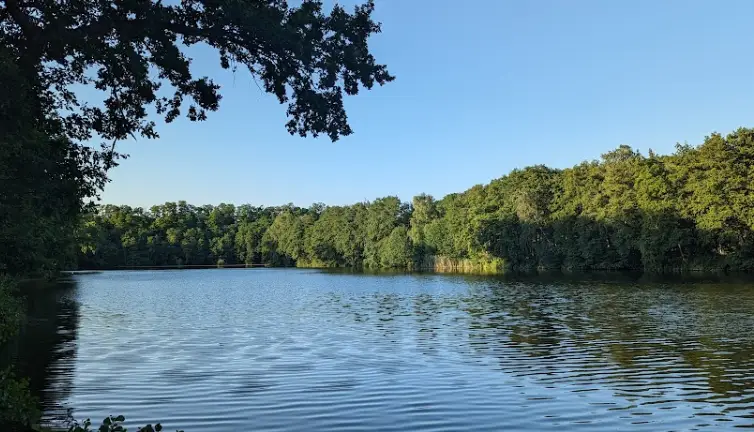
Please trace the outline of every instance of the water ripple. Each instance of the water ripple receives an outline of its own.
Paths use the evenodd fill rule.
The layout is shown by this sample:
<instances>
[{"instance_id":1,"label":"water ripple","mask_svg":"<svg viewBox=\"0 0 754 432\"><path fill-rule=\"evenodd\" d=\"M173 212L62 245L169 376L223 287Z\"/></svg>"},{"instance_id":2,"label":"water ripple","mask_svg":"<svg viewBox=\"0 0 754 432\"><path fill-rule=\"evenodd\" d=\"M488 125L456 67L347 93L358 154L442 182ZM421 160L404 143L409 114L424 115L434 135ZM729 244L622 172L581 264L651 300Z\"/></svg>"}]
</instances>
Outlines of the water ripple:
<instances>
[{"instance_id":1,"label":"water ripple","mask_svg":"<svg viewBox=\"0 0 754 432\"><path fill-rule=\"evenodd\" d=\"M109 414L125 414L130 426L159 421L169 429L215 432L245 430L400 431L597 430L717 430L754 425L754 291L747 285L606 283L598 281L534 281L440 275L363 275L294 270L249 270L158 272L114 272L79 276L61 304L57 328L43 318L32 323L50 329L59 341L52 346L42 391L48 422L55 425L70 417L99 419Z\"/></svg>"}]
</instances>

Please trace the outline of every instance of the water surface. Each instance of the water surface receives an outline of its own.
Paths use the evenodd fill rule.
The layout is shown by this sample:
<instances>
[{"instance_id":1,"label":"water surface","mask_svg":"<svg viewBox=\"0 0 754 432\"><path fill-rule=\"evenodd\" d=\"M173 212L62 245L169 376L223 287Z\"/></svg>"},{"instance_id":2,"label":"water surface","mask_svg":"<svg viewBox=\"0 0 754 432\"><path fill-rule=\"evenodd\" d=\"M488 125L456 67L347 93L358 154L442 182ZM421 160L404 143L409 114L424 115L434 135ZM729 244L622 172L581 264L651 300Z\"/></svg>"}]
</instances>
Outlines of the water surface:
<instances>
[{"instance_id":1,"label":"water surface","mask_svg":"<svg viewBox=\"0 0 754 432\"><path fill-rule=\"evenodd\" d=\"M99 419L109 414L124 414L132 427L160 420L169 430L204 431L276 430L491 431L717 430L754 425L754 284L713 282L671 283L619 280L539 278L523 279L439 275L372 275L296 270L251 269L121 272L79 275L51 296L29 324L22 345L34 346L19 357L27 369L43 349L45 376L32 381L44 399L47 422L56 423L71 417Z\"/></svg>"}]
</instances>

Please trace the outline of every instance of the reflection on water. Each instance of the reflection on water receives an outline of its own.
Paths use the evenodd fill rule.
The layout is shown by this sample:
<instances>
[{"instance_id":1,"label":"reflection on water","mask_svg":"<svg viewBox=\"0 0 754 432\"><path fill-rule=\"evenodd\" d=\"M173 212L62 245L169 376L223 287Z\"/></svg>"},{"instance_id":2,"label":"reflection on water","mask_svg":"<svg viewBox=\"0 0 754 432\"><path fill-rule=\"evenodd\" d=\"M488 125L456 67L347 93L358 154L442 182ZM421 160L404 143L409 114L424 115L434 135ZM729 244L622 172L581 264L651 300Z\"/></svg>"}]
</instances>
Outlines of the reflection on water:
<instances>
[{"instance_id":1,"label":"reflection on water","mask_svg":"<svg viewBox=\"0 0 754 432\"><path fill-rule=\"evenodd\" d=\"M684 284L660 280L544 277L522 279L437 275L367 275L296 270L255 269L108 273L77 276L77 286L64 287L40 301L38 318L30 324L18 353L28 370L42 367L47 377L33 382L44 398L49 421L57 421L62 408L71 408L76 418L124 414L131 424L160 421L170 429L193 431L276 430L560 430L707 430L754 425L754 285L702 280Z\"/></svg>"},{"instance_id":2,"label":"reflection on water","mask_svg":"<svg viewBox=\"0 0 754 432\"><path fill-rule=\"evenodd\" d=\"M16 376L28 378L30 390L39 398L47 419L56 423L68 421L68 409L60 403L69 398L72 387L72 369L75 363L76 335L79 320L77 303L73 300L76 289L76 281L67 280L56 283L28 282L21 285L26 300L26 315L24 324L16 337L3 347L0 356L0 366L13 365Z\"/></svg>"}]
</instances>

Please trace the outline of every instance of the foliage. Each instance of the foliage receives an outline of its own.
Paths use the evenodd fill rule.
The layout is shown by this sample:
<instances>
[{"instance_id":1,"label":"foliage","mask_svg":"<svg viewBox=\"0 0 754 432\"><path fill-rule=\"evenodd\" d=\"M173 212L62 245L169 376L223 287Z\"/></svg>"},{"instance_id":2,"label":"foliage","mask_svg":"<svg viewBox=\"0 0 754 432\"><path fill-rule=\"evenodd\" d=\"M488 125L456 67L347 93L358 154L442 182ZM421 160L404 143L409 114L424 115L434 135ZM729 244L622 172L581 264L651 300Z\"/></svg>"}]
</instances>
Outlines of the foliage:
<instances>
[{"instance_id":1,"label":"foliage","mask_svg":"<svg viewBox=\"0 0 754 432\"><path fill-rule=\"evenodd\" d=\"M191 68L190 46L207 45L217 52L221 68L235 70L240 66L262 83L263 89L288 106L288 132L303 136L325 134L334 141L351 133L342 98L393 80L385 66L377 63L368 48L368 38L381 30L371 17L375 5L370 0L349 12L337 5L327 12L318 0L303 0L296 8L283 1L255 2L193 0L167 3L144 0L120 2L8 0L0 3L0 79L4 89L0 110L0 273L51 275L76 260L73 234L79 215L106 184L108 171L124 156L115 151L116 141L132 137L157 138L154 119L159 114L168 124L183 114L191 121L205 120L207 112L219 109L220 89L209 77L196 77ZM192 255L204 244L194 231L182 239L188 260L206 258ZM215 254L228 257L232 240L226 236L214 236L211 248ZM123 238L122 242L136 249L135 238ZM102 141L100 150L89 145L96 140ZM87 102L78 97L83 89Z\"/></svg>"},{"instance_id":2,"label":"foliage","mask_svg":"<svg viewBox=\"0 0 754 432\"><path fill-rule=\"evenodd\" d=\"M6 368L0 371L0 426L5 430L12 430L19 427L26 428L35 423L39 418L40 413L37 405L38 401L31 394L27 380L16 377L12 368ZM10 277L0 274L0 349L13 337L17 335L22 319L24 308L17 292L17 282Z\"/></svg>"},{"instance_id":3,"label":"foliage","mask_svg":"<svg viewBox=\"0 0 754 432\"><path fill-rule=\"evenodd\" d=\"M196 207L182 202L154 206L150 211L122 206L101 206L80 229L82 243L79 264L87 268L114 268L132 265L214 264L219 258L228 264L246 263L288 266L423 268L492 271L502 266L518 269L640 269L656 271L692 269L754 270L754 130L740 129L726 136L713 134L698 147L678 146L676 153L662 157L651 152L647 157L624 145L600 158L558 171L541 165L518 169L496 180L437 200L425 193L414 198L411 204L401 202L397 197L386 197L350 206L265 207L221 205Z\"/></svg>"},{"instance_id":4,"label":"foliage","mask_svg":"<svg viewBox=\"0 0 754 432\"><path fill-rule=\"evenodd\" d=\"M0 371L0 426L10 427L10 425L19 425L28 426L34 424L38 419L40 414L37 405L37 400L33 397L29 391L27 380L17 378L13 372L9 369Z\"/></svg>"},{"instance_id":5,"label":"foliage","mask_svg":"<svg viewBox=\"0 0 754 432\"><path fill-rule=\"evenodd\" d=\"M125 417L121 415L116 417L112 416L106 417L102 422L99 428L96 429L97 432L127 432L127 428L123 427L122 424L125 420ZM71 425L67 432L92 432L90 419L86 419L83 423L79 424L78 423ZM158 423L153 426L149 424L141 428L137 428L137 432L161 432L164 428ZM176 431L180 432L184 431Z\"/></svg>"},{"instance_id":6,"label":"foliage","mask_svg":"<svg viewBox=\"0 0 754 432\"><path fill-rule=\"evenodd\" d=\"M240 259L247 262L261 259L262 237L275 217L253 215L235 222L236 209L229 205L195 210L182 206L167 206L151 215L139 209L106 209L105 217L81 220L108 180L107 173L124 156L115 151L116 141L132 137L157 138L154 113L170 123L183 113L190 121L200 121L220 106L220 87L209 78L193 76L189 48L200 43L215 50L223 69L245 68L282 104L287 102L288 132L302 136L326 134L332 141L351 133L342 98L394 79L369 51L367 39L381 29L372 19L373 1L355 7L351 14L337 4L328 14L319 0L303 0L294 8L284 1L255 2L190 0L166 3L151 0L103 1L54 1L8 0L0 2L0 81L4 89L0 104L0 275L54 277L59 269L76 266L76 260L92 267L142 263L215 263L219 266ZM0 344L16 331L20 322L21 304L0 279ZM4 415L25 411L24 387L10 379L2 381ZM154 225L147 234L141 230L146 221ZM93 140L101 140L100 149L90 147ZM89 103L77 97L83 88ZM23 418L28 426L31 414Z\"/></svg>"},{"instance_id":7,"label":"foliage","mask_svg":"<svg viewBox=\"0 0 754 432\"><path fill-rule=\"evenodd\" d=\"M4 275L0 275L0 345L6 342L10 338L16 334L20 325L23 312L22 304L16 293L16 285L14 280Z\"/></svg>"},{"instance_id":8,"label":"foliage","mask_svg":"<svg viewBox=\"0 0 754 432\"><path fill-rule=\"evenodd\" d=\"M404 226L400 226L393 229L389 236L381 241L380 248L380 267L389 268L408 268L412 267L412 243Z\"/></svg>"},{"instance_id":9,"label":"foliage","mask_svg":"<svg viewBox=\"0 0 754 432\"><path fill-rule=\"evenodd\" d=\"M38 118L41 107L33 84L4 47L0 46L0 80L5 90L0 101L0 273L50 275L60 267L70 265L75 259L73 232L77 222L77 217L85 206L84 200L95 195L95 191L104 185L107 163L87 147L75 144L52 129L50 125Z\"/></svg>"},{"instance_id":10,"label":"foliage","mask_svg":"<svg viewBox=\"0 0 754 432\"><path fill-rule=\"evenodd\" d=\"M183 113L191 121L205 120L207 111L216 111L220 101L219 86L208 77L196 77L191 69L191 60L185 48L200 44L216 49L220 66L225 69L244 68L282 103L288 103L287 113L290 118L286 126L290 134L326 134L333 140L351 133L343 105L343 94L355 95L362 86L368 89L393 79L384 65L377 64L368 49L368 37L380 31L380 25L372 20L373 1L355 7L352 13L337 5L327 14L319 0L304 0L295 8L282 1L257 2L192 0L166 3L149 0L135 0L115 3L106 1L37 2L26 0L7 0L0 9L1 47L9 52L49 106L62 110L57 116L64 135L73 140L85 140L95 134L107 140L120 140L136 134L149 138L158 136L148 108L152 108L169 123ZM104 98L99 105L83 103L71 89L75 86L90 86L101 91Z\"/></svg>"}]
</instances>

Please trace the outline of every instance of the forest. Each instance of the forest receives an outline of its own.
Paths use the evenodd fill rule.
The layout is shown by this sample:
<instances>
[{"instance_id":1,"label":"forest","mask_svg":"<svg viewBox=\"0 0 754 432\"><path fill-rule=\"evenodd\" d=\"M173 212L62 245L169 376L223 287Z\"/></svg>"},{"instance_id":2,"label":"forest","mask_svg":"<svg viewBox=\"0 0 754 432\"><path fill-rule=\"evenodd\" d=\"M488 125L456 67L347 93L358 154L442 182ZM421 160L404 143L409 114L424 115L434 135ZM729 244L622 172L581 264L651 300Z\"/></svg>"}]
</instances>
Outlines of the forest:
<instances>
[{"instance_id":1,"label":"forest","mask_svg":"<svg viewBox=\"0 0 754 432\"><path fill-rule=\"evenodd\" d=\"M319 203L306 208L289 205L277 207L226 204L195 206L179 200L147 209L103 204L87 215L76 231L78 268L87 269L111 269L138 266L261 264L272 266L385 268L481 272L485 271L554 269L571 270L634 270L657 271L710 270L748 271L754 267L754 129L742 128L725 136L714 132L698 147L679 143L672 155L642 154L624 145L595 159L563 170L539 165L515 170L491 182L437 199L422 193L406 204L393 195L347 206L327 206Z\"/></svg>"}]
</instances>

